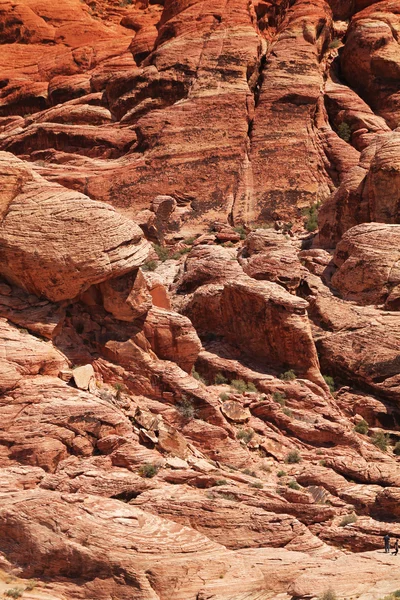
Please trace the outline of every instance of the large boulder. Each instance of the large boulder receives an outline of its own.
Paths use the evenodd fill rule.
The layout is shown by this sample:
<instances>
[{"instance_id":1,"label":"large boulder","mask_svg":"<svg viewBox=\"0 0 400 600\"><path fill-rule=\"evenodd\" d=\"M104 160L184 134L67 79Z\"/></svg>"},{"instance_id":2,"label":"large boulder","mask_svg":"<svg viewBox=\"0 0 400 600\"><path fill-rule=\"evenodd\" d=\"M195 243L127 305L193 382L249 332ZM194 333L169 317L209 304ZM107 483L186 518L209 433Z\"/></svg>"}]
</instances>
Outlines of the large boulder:
<instances>
[{"instance_id":1,"label":"large boulder","mask_svg":"<svg viewBox=\"0 0 400 600\"><path fill-rule=\"evenodd\" d=\"M390 309L400 308L400 225L391 225L373 223L356 226L347 231L337 246L333 260L338 269L334 274L331 280L334 287L338 289L343 298L356 301L360 304L375 304L385 302Z\"/></svg>"},{"instance_id":2,"label":"large boulder","mask_svg":"<svg viewBox=\"0 0 400 600\"><path fill-rule=\"evenodd\" d=\"M144 239L140 228L133 222L119 214L110 206L90 200L87 196L48 182L32 171L21 161L6 153L0 153L0 180L5 183L1 193L0 274L32 293L56 301L74 298L93 284L124 274L139 267L146 259L150 246Z\"/></svg>"}]
</instances>

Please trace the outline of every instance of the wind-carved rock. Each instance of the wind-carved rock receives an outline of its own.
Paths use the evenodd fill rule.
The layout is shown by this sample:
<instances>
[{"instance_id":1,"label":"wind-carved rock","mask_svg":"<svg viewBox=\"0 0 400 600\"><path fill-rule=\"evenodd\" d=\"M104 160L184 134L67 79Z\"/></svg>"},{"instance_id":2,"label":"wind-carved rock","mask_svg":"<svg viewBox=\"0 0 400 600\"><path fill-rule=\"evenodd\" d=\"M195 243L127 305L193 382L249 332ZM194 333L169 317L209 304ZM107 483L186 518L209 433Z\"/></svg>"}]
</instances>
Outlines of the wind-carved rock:
<instances>
[{"instance_id":1,"label":"wind-carved rock","mask_svg":"<svg viewBox=\"0 0 400 600\"><path fill-rule=\"evenodd\" d=\"M33 172L21 161L5 153L0 153L0 178L6 181L6 186L1 195L2 217L0 233L0 273L8 279L32 293L56 301L73 298L94 284L138 268L146 259L150 246L143 238L140 228L134 223L116 212L112 207L91 200L82 194L68 190L56 184L49 183Z\"/></svg>"}]
</instances>

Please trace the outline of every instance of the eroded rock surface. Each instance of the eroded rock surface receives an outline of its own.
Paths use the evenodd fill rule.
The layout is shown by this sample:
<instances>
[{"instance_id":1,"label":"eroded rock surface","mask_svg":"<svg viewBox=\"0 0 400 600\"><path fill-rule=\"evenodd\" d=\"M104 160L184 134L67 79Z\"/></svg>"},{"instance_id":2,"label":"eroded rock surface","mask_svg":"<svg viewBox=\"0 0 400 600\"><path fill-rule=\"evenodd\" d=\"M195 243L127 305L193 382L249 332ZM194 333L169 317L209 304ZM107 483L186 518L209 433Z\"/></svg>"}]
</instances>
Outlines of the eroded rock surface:
<instances>
[{"instance_id":1,"label":"eroded rock surface","mask_svg":"<svg viewBox=\"0 0 400 600\"><path fill-rule=\"evenodd\" d=\"M399 285L399 10L395 0L251 0L135 0L131 2L59 0L0 0L0 582L0 594L32 600L212 600L317 600L331 588L339 599L378 600L400 587L392 556L382 553L383 534L399 539L400 442Z\"/></svg>"}]
</instances>

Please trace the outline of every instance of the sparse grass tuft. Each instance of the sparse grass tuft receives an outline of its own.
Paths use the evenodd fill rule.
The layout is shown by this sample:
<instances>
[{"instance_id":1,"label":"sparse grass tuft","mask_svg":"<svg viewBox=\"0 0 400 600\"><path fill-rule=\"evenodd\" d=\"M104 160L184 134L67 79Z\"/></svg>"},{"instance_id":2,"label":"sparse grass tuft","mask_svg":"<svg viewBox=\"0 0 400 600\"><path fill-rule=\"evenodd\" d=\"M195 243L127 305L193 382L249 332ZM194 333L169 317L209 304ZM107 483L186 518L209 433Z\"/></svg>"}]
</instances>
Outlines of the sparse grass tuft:
<instances>
[{"instance_id":1,"label":"sparse grass tuft","mask_svg":"<svg viewBox=\"0 0 400 600\"><path fill-rule=\"evenodd\" d=\"M207 385L205 379L196 371L194 367L193 366L191 374L193 378L202 383L205 385Z\"/></svg>"},{"instance_id":2,"label":"sparse grass tuft","mask_svg":"<svg viewBox=\"0 0 400 600\"><path fill-rule=\"evenodd\" d=\"M388 441L389 440L388 435L384 434L383 430L379 432L377 432L373 435L372 440L373 444L382 451L387 451Z\"/></svg>"},{"instance_id":3,"label":"sparse grass tuft","mask_svg":"<svg viewBox=\"0 0 400 600\"><path fill-rule=\"evenodd\" d=\"M355 425L354 430L356 432L365 435L368 433L369 428L368 424L365 419L362 419Z\"/></svg>"},{"instance_id":4,"label":"sparse grass tuft","mask_svg":"<svg viewBox=\"0 0 400 600\"><path fill-rule=\"evenodd\" d=\"M163 262L167 260L168 259L170 254L168 249L164 247L157 244L155 244L154 247L155 252L156 252L159 259L159 260Z\"/></svg>"},{"instance_id":5,"label":"sparse grass tuft","mask_svg":"<svg viewBox=\"0 0 400 600\"><path fill-rule=\"evenodd\" d=\"M152 260L148 261L141 266L142 271L154 271L157 267L157 263L155 260Z\"/></svg>"},{"instance_id":6,"label":"sparse grass tuft","mask_svg":"<svg viewBox=\"0 0 400 600\"><path fill-rule=\"evenodd\" d=\"M258 489L263 489L263 484L260 482L252 482L251 484L250 482L250 487Z\"/></svg>"},{"instance_id":7,"label":"sparse grass tuft","mask_svg":"<svg viewBox=\"0 0 400 600\"><path fill-rule=\"evenodd\" d=\"M193 401L188 398L184 397L181 402L176 405L176 407L181 416L188 420L190 420L196 417L197 413L196 409L194 407Z\"/></svg>"},{"instance_id":8,"label":"sparse grass tuft","mask_svg":"<svg viewBox=\"0 0 400 600\"><path fill-rule=\"evenodd\" d=\"M284 372L278 377L282 380L285 381L292 381L296 379L296 374L291 368L290 370Z\"/></svg>"},{"instance_id":9,"label":"sparse grass tuft","mask_svg":"<svg viewBox=\"0 0 400 600\"><path fill-rule=\"evenodd\" d=\"M254 477L257 477L257 473L255 471L248 468L245 468L242 472L247 475Z\"/></svg>"},{"instance_id":10,"label":"sparse grass tuft","mask_svg":"<svg viewBox=\"0 0 400 600\"><path fill-rule=\"evenodd\" d=\"M247 444L249 443L254 436L254 432L253 429L240 429L237 433L237 439L243 441Z\"/></svg>"},{"instance_id":11,"label":"sparse grass tuft","mask_svg":"<svg viewBox=\"0 0 400 600\"><path fill-rule=\"evenodd\" d=\"M341 527L345 527L345 526L356 522L357 520L357 516L353 513L350 514L345 516L344 516L339 525Z\"/></svg>"},{"instance_id":12,"label":"sparse grass tuft","mask_svg":"<svg viewBox=\"0 0 400 600\"><path fill-rule=\"evenodd\" d=\"M338 48L341 44L341 40L338 38L333 38L329 45L329 49L334 49Z\"/></svg>"},{"instance_id":13,"label":"sparse grass tuft","mask_svg":"<svg viewBox=\"0 0 400 600\"><path fill-rule=\"evenodd\" d=\"M273 395L273 400L282 406L285 406L286 402L286 398L285 394L278 392L274 392Z\"/></svg>"},{"instance_id":14,"label":"sparse grass tuft","mask_svg":"<svg viewBox=\"0 0 400 600\"><path fill-rule=\"evenodd\" d=\"M214 485L217 486L223 486L228 484L227 480L223 479L218 479L220 480L216 480Z\"/></svg>"},{"instance_id":15,"label":"sparse grass tuft","mask_svg":"<svg viewBox=\"0 0 400 600\"><path fill-rule=\"evenodd\" d=\"M19 588L15 587L17 588L11 588L7 590L4 592L4 596L12 598L20 598L23 594L24 589Z\"/></svg>"},{"instance_id":16,"label":"sparse grass tuft","mask_svg":"<svg viewBox=\"0 0 400 600\"><path fill-rule=\"evenodd\" d=\"M294 416L293 415L292 411L288 408L283 406L282 411L286 416L290 417Z\"/></svg>"},{"instance_id":17,"label":"sparse grass tuft","mask_svg":"<svg viewBox=\"0 0 400 600\"><path fill-rule=\"evenodd\" d=\"M282 470L279 470L277 473L277 477L281 478L282 477L286 476L286 472Z\"/></svg>"},{"instance_id":18,"label":"sparse grass tuft","mask_svg":"<svg viewBox=\"0 0 400 600\"><path fill-rule=\"evenodd\" d=\"M328 386L331 393L335 392L335 385L333 377L327 375L323 375L323 378Z\"/></svg>"},{"instance_id":19,"label":"sparse grass tuft","mask_svg":"<svg viewBox=\"0 0 400 600\"><path fill-rule=\"evenodd\" d=\"M232 380L230 385L240 393L244 393L247 389L247 385L245 381L241 379L235 379L233 380Z\"/></svg>"},{"instance_id":20,"label":"sparse grass tuft","mask_svg":"<svg viewBox=\"0 0 400 600\"><path fill-rule=\"evenodd\" d=\"M336 594L331 588L329 589L323 593L319 600L338 600Z\"/></svg>"},{"instance_id":21,"label":"sparse grass tuft","mask_svg":"<svg viewBox=\"0 0 400 600\"><path fill-rule=\"evenodd\" d=\"M289 464L293 464L300 463L302 459L301 456L297 450L292 450L294 451L289 452L286 457L285 459L285 463Z\"/></svg>"},{"instance_id":22,"label":"sparse grass tuft","mask_svg":"<svg viewBox=\"0 0 400 600\"><path fill-rule=\"evenodd\" d=\"M230 397L228 393L224 392L222 393L221 393L219 397L220 397L220 399L224 402L228 400L229 400Z\"/></svg>"},{"instance_id":23,"label":"sparse grass tuft","mask_svg":"<svg viewBox=\"0 0 400 600\"><path fill-rule=\"evenodd\" d=\"M215 379L214 380L216 385L222 385L228 383L228 379L220 372L215 375Z\"/></svg>"},{"instance_id":24,"label":"sparse grass tuft","mask_svg":"<svg viewBox=\"0 0 400 600\"><path fill-rule=\"evenodd\" d=\"M234 231L239 234L241 239L244 240L246 237L246 230L244 226L242 225L234 227Z\"/></svg>"},{"instance_id":25,"label":"sparse grass tuft","mask_svg":"<svg viewBox=\"0 0 400 600\"><path fill-rule=\"evenodd\" d=\"M297 482L296 480L292 480L287 484L290 489L296 490L300 490L301 488L301 487Z\"/></svg>"}]
</instances>

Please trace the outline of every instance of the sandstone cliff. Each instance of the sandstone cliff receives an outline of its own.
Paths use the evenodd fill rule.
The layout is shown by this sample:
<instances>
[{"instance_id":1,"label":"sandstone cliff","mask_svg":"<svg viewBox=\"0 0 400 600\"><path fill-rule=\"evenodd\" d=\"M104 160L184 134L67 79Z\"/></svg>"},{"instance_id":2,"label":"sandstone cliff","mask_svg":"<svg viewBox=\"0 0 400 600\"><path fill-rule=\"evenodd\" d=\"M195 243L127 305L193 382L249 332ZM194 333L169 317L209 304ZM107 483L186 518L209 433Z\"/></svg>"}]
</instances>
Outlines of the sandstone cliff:
<instances>
[{"instance_id":1,"label":"sandstone cliff","mask_svg":"<svg viewBox=\"0 0 400 600\"><path fill-rule=\"evenodd\" d=\"M397 0L59 0L0 0L0 595L31 600L350 600L378 600L400 588L396 557L383 553L383 534L400 537L400 230L400 12Z\"/></svg>"}]
</instances>

